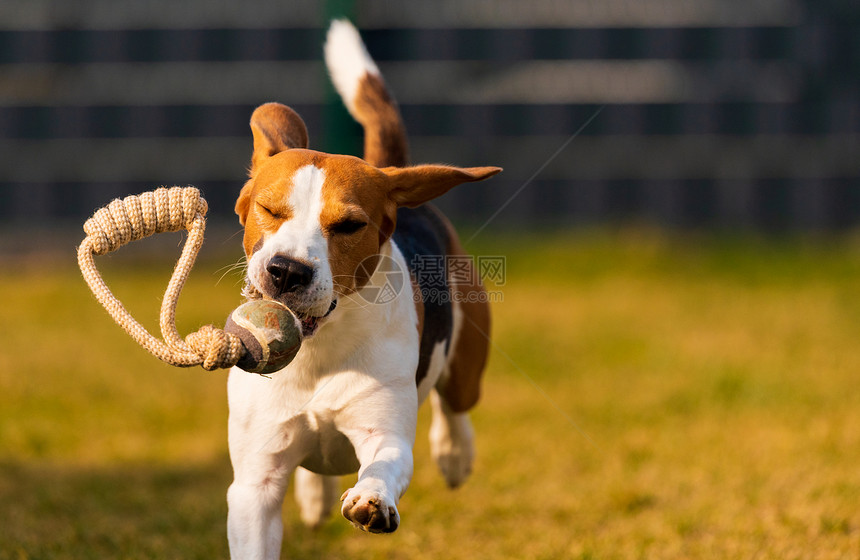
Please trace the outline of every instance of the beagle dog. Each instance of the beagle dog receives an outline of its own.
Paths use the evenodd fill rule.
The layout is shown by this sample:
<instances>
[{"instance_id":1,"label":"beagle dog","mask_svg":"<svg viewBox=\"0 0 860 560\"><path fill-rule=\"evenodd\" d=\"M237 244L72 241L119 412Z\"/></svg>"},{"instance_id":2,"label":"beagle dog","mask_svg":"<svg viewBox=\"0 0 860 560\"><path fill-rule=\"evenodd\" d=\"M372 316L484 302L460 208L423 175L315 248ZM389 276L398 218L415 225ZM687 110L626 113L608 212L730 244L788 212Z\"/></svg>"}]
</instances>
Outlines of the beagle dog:
<instances>
[{"instance_id":1,"label":"beagle dog","mask_svg":"<svg viewBox=\"0 0 860 560\"><path fill-rule=\"evenodd\" d=\"M253 149L249 178L239 194L235 209L244 228L244 248L247 258L246 295L283 302L301 319L304 341L295 361L268 377L233 368L229 376L229 449L235 477L228 491L228 539L233 558L279 558L283 530L281 512L289 476L294 472L295 493L304 523L318 527L340 498L343 517L367 532L393 532L401 522L397 505L411 478L418 405L429 396L433 415L430 436L432 453L448 485L456 488L469 475L474 454L473 435L467 411L476 404L488 350L489 312L480 279L454 281L443 269L432 275L415 263L441 262L449 256L465 255L447 219L427 202L461 183L483 180L502 170L496 167L459 168L441 165L408 166L405 131L396 105L352 24L335 20L328 31L324 55L334 85L365 134L364 159L309 150L305 123L291 108L272 102L256 108L251 118ZM338 476L358 472L356 485L341 495Z\"/></svg>"}]
</instances>

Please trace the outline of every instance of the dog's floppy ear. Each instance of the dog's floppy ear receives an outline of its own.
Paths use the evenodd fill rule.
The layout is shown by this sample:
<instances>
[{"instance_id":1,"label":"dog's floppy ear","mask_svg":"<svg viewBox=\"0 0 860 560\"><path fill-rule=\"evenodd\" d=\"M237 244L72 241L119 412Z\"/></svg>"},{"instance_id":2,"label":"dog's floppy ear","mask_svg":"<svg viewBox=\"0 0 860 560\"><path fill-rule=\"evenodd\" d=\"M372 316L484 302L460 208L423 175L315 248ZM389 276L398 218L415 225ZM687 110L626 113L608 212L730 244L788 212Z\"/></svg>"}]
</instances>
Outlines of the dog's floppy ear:
<instances>
[{"instance_id":1,"label":"dog's floppy ear","mask_svg":"<svg viewBox=\"0 0 860 560\"><path fill-rule=\"evenodd\" d=\"M253 181L249 180L242 188L235 204L235 213L239 216L240 225L244 226L250 206L251 196L251 191L253 188Z\"/></svg>"},{"instance_id":2,"label":"dog's floppy ear","mask_svg":"<svg viewBox=\"0 0 860 560\"><path fill-rule=\"evenodd\" d=\"M296 112L281 103L267 103L260 106L253 112L250 122L253 138L253 152L251 164L251 170L252 174L266 159L280 152L293 148L308 148L308 137L306 125Z\"/></svg>"},{"instance_id":3,"label":"dog's floppy ear","mask_svg":"<svg viewBox=\"0 0 860 560\"><path fill-rule=\"evenodd\" d=\"M390 167L381 169L388 177L390 181L389 197L399 206L416 207L443 194L455 186L464 183L484 180L502 171L500 167L485 167L463 168L441 165L420 165L409 167Z\"/></svg>"}]
</instances>

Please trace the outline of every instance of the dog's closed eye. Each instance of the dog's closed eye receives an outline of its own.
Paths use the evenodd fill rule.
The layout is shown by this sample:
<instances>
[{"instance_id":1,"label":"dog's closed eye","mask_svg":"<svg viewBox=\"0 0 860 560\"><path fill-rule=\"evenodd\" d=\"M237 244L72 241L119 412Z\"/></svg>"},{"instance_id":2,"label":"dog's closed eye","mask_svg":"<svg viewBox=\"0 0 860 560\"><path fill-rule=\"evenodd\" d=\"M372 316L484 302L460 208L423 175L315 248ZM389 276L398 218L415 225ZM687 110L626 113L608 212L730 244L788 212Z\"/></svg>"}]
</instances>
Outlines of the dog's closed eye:
<instances>
[{"instance_id":1,"label":"dog's closed eye","mask_svg":"<svg viewBox=\"0 0 860 560\"><path fill-rule=\"evenodd\" d=\"M273 218L278 219L287 219L287 216L280 212L272 208L257 201L257 206L267 215Z\"/></svg>"},{"instance_id":2,"label":"dog's closed eye","mask_svg":"<svg viewBox=\"0 0 860 560\"><path fill-rule=\"evenodd\" d=\"M355 233L367 226L367 222L355 219L344 219L329 226L328 231L333 234L337 234L346 235Z\"/></svg>"}]
</instances>

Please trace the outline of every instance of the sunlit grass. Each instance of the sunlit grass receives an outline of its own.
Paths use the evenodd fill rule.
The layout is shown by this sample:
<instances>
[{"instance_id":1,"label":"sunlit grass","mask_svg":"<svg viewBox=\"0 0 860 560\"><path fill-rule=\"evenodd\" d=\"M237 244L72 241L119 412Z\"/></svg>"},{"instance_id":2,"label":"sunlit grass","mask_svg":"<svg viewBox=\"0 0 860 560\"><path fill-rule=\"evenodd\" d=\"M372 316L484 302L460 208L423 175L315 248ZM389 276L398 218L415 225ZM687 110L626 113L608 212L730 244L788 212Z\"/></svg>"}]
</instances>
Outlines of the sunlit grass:
<instances>
[{"instance_id":1,"label":"sunlit grass","mask_svg":"<svg viewBox=\"0 0 860 560\"><path fill-rule=\"evenodd\" d=\"M508 257L503 301L494 306L494 347L482 402L473 414L479 453L473 477L461 490L447 491L430 458L426 438L428 411L422 409L412 486L401 503L402 527L392 536L359 534L337 515L318 533L302 528L290 498L285 507L284 558L843 558L860 556L860 291L860 244L848 238L779 241L666 236L641 231L539 237L479 238L471 251ZM226 450L225 372L169 368L148 355L114 325L88 292L71 261L48 268L3 266L0 361L0 558L226 558L224 493L231 477ZM179 304L181 333L208 322L219 323L239 301L235 274L218 281L232 257L199 265ZM171 263L134 263L119 257L99 261L120 298L153 329Z\"/></svg>"}]
</instances>

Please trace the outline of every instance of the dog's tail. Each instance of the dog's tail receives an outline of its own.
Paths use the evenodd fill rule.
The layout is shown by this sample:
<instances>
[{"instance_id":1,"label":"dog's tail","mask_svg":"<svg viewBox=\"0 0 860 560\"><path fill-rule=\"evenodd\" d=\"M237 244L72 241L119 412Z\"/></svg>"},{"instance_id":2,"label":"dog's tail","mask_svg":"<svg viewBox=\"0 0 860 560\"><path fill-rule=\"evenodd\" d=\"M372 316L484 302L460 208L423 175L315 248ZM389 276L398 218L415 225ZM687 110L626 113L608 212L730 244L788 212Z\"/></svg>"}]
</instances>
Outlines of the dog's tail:
<instances>
[{"instance_id":1,"label":"dog's tail","mask_svg":"<svg viewBox=\"0 0 860 560\"><path fill-rule=\"evenodd\" d=\"M326 63L333 83L349 112L364 127L364 160L377 167L404 166L408 164L408 148L405 129L396 102L387 90L378 68L368 53L355 27L346 20L334 20L329 29L324 49Z\"/></svg>"}]
</instances>

